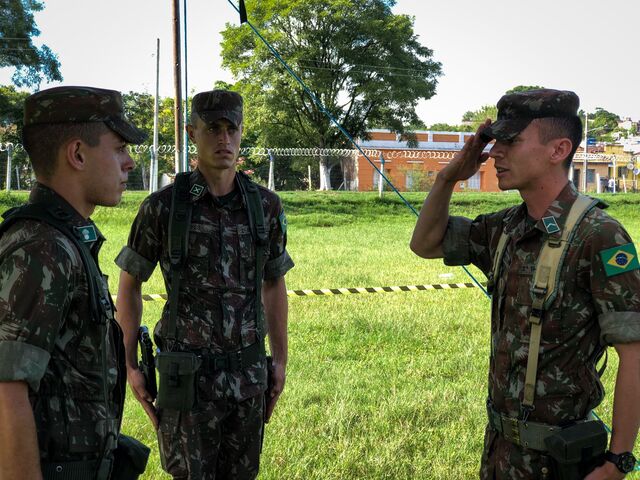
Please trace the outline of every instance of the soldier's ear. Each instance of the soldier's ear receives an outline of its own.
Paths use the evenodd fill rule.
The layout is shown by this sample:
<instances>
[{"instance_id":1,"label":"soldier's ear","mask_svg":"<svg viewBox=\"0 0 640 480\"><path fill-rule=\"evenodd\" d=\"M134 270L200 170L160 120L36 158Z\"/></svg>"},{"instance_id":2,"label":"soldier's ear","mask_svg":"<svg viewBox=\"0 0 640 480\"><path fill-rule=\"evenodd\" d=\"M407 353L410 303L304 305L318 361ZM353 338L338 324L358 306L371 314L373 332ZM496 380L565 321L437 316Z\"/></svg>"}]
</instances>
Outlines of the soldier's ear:
<instances>
[{"instance_id":1,"label":"soldier's ear","mask_svg":"<svg viewBox=\"0 0 640 480\"><path fill-rule=\"evenodd\" d=\"M64 160L69 167L75 170L85 170L86 162L84 151L85 143L77 137L68 141L64 147Z\"/></svg>"},{"instance_id":2,"label":"soldier's ear","mask_svg":"<svg viewBox=\"0 0 640 480\"><path fill-rule=\"evenodd\" d=\"M568 138L559 138L550 141L548 145L552 148L551 157L551 162L554 164L563 164L571 152L572 148L572 141Z\"/></svg>"}]
</instances>

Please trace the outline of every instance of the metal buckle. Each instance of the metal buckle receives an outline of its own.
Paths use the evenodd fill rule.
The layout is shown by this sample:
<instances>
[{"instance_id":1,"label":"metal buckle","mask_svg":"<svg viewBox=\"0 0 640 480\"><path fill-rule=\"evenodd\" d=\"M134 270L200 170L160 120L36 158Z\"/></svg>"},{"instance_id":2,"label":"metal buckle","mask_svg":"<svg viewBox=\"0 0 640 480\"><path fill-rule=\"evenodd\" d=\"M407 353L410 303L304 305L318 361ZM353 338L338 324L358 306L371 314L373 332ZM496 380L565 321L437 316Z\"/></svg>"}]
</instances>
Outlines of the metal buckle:
<instances>
[{"instance_id":1,"label":"metal buckle","mask_svg":"<svg viewBox=\"0 0 640 480\"><path fill-rule=\"evenodd\" d=\"M501 416L502 422L502 428L504 437L508 440L518 445L521 445L520 438L520 434L519 427L520 423L518 419L511 417Z\"/></svg>"}]
</instances>

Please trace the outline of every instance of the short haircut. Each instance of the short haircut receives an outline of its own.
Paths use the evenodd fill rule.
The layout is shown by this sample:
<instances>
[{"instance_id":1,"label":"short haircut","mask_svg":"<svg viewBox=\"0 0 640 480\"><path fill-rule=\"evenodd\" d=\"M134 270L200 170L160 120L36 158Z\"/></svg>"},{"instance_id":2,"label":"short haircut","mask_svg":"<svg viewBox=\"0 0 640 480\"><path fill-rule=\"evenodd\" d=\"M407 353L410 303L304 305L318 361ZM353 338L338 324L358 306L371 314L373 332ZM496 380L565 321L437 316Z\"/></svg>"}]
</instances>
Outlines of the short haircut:
<instances>
[{"instance_id":1,"label":"short haircut","mask_svg":"<svg viewBox=\"0 0 640 480\"><path fill-rule=\"evenodd\" d=\"M54 175L59 150L71 139L78 138L91 147L99 145L101 136L111 130L102 122L85 122L81 123L37 124L24 126L22 134L23 145L29 156L35 174L45 179L49 179Z\"/></svg>"},{"instance_id":2,"label":"short haircut","mask_svg":"<svg viewBox=\"0 0 640 480\"><path fill-rule=\"evenodd\" d=\"M548 117L537 119L539 139L541 143L545 144L552 140L560 138L568 138L572 144L572 148L567 158L563 164L566 169L570 168L574 155L582 139L583 129L581 119L577 116L572 117Z\"/></svg>"}]
</instances>

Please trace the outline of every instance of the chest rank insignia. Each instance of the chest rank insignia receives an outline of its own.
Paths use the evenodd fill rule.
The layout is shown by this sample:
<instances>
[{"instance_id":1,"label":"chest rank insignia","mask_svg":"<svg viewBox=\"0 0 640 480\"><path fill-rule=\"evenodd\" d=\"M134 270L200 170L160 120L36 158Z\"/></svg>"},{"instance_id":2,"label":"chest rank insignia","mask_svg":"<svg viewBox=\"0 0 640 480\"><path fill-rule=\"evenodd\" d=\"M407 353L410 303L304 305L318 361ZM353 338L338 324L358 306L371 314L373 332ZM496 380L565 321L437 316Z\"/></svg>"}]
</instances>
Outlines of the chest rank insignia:
<instances>
[{"instance_id":1,"label":"chest rank insignia","mask_svg":"<svg viewBox=\"0 0 640 480\"><path fill-rule=\"evenodd\" d=\"M600 252L600 254L607 276L612 276L621 273L634 270L639 269L640 265L638 261L638 256L633 243L628 243L628 244L607 249Z\"/></svg>"},{"instance_id":2,"label":"chest rank insignia","mask_svg":"<svg viewBox=\"0 0 640 480\"><path fill-rule=\"evenodd\" d=\"M549 217L543 217L542 219L545 229L548 234L552 234L560 231L560 228L557 223L555 217L551 216L547 216Z\"/></svg>"},{"instance_id":3,"label":"chest rank insignia","mask_svg":"<svg viewBox=\"0 0 640 480\"><path fill-rule=\"evenodd\" d=\"M197 184L194 184L191 189L190 192L194 197L198 197L203 192L205 187L201 185Z\"/></svg>"},{"instance_id":4,"label":"chest rank insignia","mask_svg":"<svg viewBox=\"0 0 640 480\"><path fill-rule=\"evenodd\" d=\"M88 243L93 242L97 240L97 233L95 228L92 224L80 227L74 227L76 234L84 243Z\"/></svg>"}]
</instances>

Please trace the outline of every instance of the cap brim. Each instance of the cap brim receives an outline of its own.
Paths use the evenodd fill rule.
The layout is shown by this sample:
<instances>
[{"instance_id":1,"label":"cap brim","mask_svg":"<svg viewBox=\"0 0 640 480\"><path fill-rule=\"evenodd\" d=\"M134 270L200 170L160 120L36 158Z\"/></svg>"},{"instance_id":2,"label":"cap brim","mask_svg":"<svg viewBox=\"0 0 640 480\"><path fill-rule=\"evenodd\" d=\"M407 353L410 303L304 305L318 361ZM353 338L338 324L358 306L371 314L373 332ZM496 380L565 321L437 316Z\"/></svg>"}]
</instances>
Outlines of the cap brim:
<instances>
[{"instance_id":1,"label":"cap brim","mask_svg":"<svg viewBox=\"0 0 640 480\"><path fill-rule=\"evenodd\" d=\"M504 142L513 140L517 135L529 125L533 119L521 117L521 118L498 119L480 133L481 137L486 141L495 140Z\"/></svg>"},{"instance_id":2,"label":"cap brim","mask_svg":"<svg viewBox=\"0 0 640 480\"><path fill-rule=\"evenodd\" d=\"M110 127L115 132L119 134L127 143L134 144L142 144L147 137L146 133L136 127L131 123L122 119L114 118L116 119L109 119L104 121L106 125Z\"/></svg>"},{"instance_id":3,"label":"cap brim","mask_svg":"<svg viewBox=\"0 0 640 480\"><path fill-rule=\"evenodd\" d=\"M242 122L242 117L235 112L231 111L217 110L210 110L208 111L196 112L198 115L205 123L210 124L216 121L221 119L225 119L229 121L237 128L239 127Z\"/></svg>"}]
</instances>

